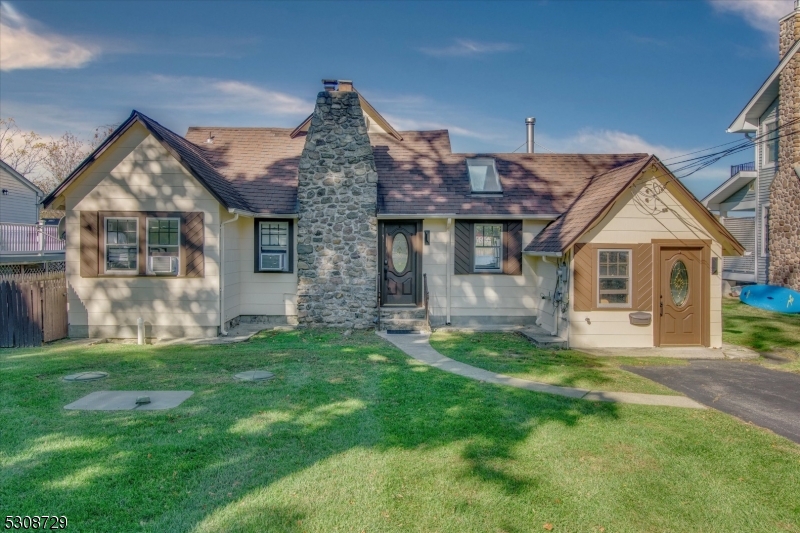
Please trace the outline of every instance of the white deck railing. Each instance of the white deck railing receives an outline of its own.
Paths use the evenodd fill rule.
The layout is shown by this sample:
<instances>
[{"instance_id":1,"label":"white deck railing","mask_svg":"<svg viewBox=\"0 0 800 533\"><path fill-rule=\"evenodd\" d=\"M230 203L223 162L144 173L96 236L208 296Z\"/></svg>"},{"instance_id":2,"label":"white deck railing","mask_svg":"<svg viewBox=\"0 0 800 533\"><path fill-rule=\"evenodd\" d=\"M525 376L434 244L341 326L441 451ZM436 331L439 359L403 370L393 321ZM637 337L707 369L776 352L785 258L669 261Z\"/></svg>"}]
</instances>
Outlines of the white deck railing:
<instances>
[{"instance_id":1,"label":"white deck railing","mask_svg":"<svg viewBox=\"0 0 800 533\"><path fill-rule=\"evenodd\" d=\"M0 254L41 254L63 252L65 248L65 241L59 238L57 225L29 224L0 223Z\"/></svg>"}]
</instances>

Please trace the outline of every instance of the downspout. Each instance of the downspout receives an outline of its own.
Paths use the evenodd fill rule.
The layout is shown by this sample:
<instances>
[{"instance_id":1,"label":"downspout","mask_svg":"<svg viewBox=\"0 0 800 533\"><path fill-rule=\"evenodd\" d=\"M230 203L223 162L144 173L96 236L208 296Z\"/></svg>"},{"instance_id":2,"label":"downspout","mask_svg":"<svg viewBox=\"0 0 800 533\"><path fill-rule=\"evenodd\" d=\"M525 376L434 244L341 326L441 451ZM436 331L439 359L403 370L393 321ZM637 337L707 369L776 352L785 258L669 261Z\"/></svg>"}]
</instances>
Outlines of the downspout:
<instances>
[{"instance_id":1,"label":"downspout","mask_svg":"<svg viewBox=\"0 0 800 533\"><path fill-rule=\"evenodd\" d=\"M754 280L757 285L759 283L758 276L758 267L760 254L762 245L759 240L761 221L761 214L759 209L760 203L760 179L761 171L759 147L758 143L755 143L755 166L756 170L755 195L754 233L754 248L753 252L754 270ZM754 141L755 139L745 132L745 137L749 140Z\"/></svg>"},{"instance_id":2,"label":"downspout","mask_svg":"<svg viewBox=\"0 0 800 533\"><path fill-rule=\"evenodd\" d=\"M451 323L451 258L454 252L452 249L452 225L453 219L448 217L446 229L448 235L446 261L446 325L450 325Z\"/></svg>"},{"instance_id":3,"label":"downspout","mask_svg":"<svg viewBox=\"0 0 800 533\"><path fill-rule=\"evenodd\" d=\"M219 268L220 316L220 336L227 336L228 332L225 328L224 288L224 226L230 223L238 221L239 215L237 212L232 219L220 223L220 234L219 238L220 244L220 263Z\"/></svg>"}]
</instances>

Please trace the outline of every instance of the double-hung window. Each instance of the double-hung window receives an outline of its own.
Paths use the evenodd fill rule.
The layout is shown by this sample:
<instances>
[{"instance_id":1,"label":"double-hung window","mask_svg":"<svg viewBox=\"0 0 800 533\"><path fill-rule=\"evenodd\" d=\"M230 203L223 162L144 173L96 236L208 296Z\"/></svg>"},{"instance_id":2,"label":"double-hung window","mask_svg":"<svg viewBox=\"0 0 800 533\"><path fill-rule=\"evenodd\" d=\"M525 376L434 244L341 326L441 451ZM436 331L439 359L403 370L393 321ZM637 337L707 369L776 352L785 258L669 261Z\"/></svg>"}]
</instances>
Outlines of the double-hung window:
<instances>
[{"instance_id":1,"label":"double-hung window","mask_svg":"<svg viewBox=\"0 0 800 533\"><path fill-rule=\"evenodd\" d=\"M764 166L772 166L776 164L778 159L778 138L777 121L773 121L764 124L763 133L763 158Z\"/></svg>"},{"instance_id":2,"label":"double-hung window","mask_svg":"<svg viewBox=\"0 0 800 533\"><path fill-rule=\"evenodd\" d=\"M138 269L138 218L105 218L105 271L112 273L136 273Z\"/></svg>"},{"instance_id":3,"label":"double-hung window","mask_svg":"<svg viewBox=\"0 0 800 533\"><path fill-rule=\"evenodd\" d=\"M599 249L598 254L598 307L631 307L631 250L617 250Z\"/></svg>"},{"instance_id":4,"label":"double-hung window","mask_svg":"<svg viewBox=\"0 0 800 533\"><path fill-rule=\"evenodd\" d=\"M257 262L257 270L264 272L290 272L290 261L290 223L287 221L258 221Z\"/></svg>"},{"instance_id":5,"label":"double-hung window","mask_svg":"<svg viewBox=\"0 0 800 533\"><path fill-rule=\"evenodd\" d=\"M180 253L180 218L147 218L147 270L149 274L172 275L178 275L179 271Z\"/></svg>"},{"instance_id":6,"label":"double-hung window","mask_svg":"<svg viewBox=\"0 0 800 533\"><path fill-rule=\"evenodd\" d=\"M486 224L476 223L474 226L474 268L475 272L502 272L502 244L503 224Z\"/></svg>"}]
</instances>

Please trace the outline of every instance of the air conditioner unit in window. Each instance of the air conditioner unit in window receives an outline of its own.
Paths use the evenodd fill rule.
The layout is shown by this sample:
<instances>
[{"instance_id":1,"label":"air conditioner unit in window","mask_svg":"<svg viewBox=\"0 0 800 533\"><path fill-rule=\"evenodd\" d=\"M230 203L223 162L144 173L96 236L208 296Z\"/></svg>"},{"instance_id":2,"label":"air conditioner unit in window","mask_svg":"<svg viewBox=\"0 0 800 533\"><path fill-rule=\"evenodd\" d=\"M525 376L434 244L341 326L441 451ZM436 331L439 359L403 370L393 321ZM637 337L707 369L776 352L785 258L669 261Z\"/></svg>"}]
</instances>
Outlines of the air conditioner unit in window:
<instances>
[{"instance_id":1,"label":"air conditioner unit in window","mask_svg":"<svg viewBox=\"0 0 800 533\"><path fill-rule=\"evenodd\" d=\"M262 253L260 257L260 269L264 271L283 271L285 268L285 253Z\"/></svg>"},{"instance_id":2,"label":"air conditioner unit in window","mask_svg":"<svg viewBox=\"0 0 800 533\"><path fill-rule=\"evenodd\" d=\"M178 271L178 257L170 256L152 256L149 258L150 262L149 266L151 271L156 274L172 274L177 275Z\"/></svg>"}]
</instances>

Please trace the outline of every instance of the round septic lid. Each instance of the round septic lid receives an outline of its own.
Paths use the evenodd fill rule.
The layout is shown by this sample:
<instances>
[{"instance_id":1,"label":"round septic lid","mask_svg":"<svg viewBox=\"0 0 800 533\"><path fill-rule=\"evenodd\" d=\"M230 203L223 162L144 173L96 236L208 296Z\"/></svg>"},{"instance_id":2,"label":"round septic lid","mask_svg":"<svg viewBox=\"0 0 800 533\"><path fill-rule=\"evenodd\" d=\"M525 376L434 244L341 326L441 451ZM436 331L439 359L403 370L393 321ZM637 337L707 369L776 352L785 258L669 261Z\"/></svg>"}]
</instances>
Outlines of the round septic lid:
<instances>
[{"instance_id":1,"label":"round septic lid","mask_svg":"<svg viewBox=\"0 0 800 533\"><path fill-rule=\"evenodd\" d=\"M89 381L101 379L107 377L109 373L98 371L88 371L75 374L65 376L63 379L66 381Z\"/></svg>"},{"instance_id":2,"label":"round septic lid","mask_svg":"<svg viewBox=\"0 0 800 533\"><path fill-rule=\"evenodd\" d=\"M234 376L236 379L244 381L261 381L268 380L274 378L274 374L267 371L253 370L239 373Z\"/></svg>"}]
</instances>

